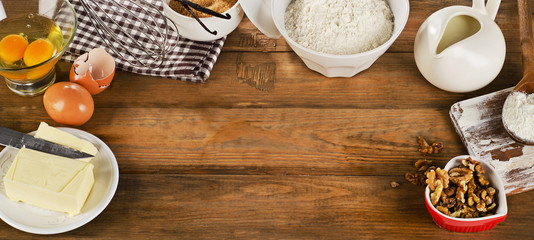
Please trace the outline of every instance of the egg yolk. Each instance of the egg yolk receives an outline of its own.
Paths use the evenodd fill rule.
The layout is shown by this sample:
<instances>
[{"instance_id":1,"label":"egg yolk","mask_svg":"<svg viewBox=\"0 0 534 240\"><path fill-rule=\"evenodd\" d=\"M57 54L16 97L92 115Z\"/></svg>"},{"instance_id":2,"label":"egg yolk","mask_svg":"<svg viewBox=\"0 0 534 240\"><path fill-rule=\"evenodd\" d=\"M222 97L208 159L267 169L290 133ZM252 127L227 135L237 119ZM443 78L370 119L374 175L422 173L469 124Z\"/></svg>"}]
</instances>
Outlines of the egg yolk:
<instances>
[{"instance_id":1,"label":"egg yolk","mask_svg":"<svg viewBox=\"0 0 534 240\"><path fill-rule=\"evenodd\" d=\"M15 34L10 35L6 36L0 41L0 57L5 63L11 64L23 58L23 57L28 46L28 41L23 37L19 35Z\"/></svg>"},{"instance_id":2,"label":"egg yolk","mask_svg":"<svg viewBox=\"0 0 534 240\"><path fill-rule=\"evenodd\" d=\"M36 65L45 61L49 59L53 56L54 52L54 48L51 42L45 39L37 39L29 44L24 53L23 59L26 66L31 66Z\"/></svg>"}]
</instances>

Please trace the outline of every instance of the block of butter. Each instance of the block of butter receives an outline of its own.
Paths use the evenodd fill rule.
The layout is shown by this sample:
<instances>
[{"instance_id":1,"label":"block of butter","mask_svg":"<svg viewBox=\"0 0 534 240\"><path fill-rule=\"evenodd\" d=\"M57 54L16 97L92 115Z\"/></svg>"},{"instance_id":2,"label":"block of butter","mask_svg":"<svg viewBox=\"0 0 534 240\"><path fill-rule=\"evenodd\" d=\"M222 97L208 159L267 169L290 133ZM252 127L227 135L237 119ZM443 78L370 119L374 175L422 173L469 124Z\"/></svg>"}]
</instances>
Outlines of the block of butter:
<instances>
[{"instance_id":1,"label":"block of butter","mask_svg":"<svg viewBox=\"0 0 534 240\"><path fill-rule=\"evenodd\" d=\"M40 138L46 140L70 147L79 151L85 152L95 156L98 152L97 148L91 143L85 140L79 138L71 134L53 127L50 127L47 123L41 122L35 135L36 138ZM93 158L87 158L85 159L77 159L88 162Z\"/></svg>"},{"instance_id":2,"label":"block of butter","mask_svg":"<svg viewBox=\"0 0 534 240\"><path fill-rule=\"evenodd\" d=\"M72 216L79 214L91 190L94 183L94 175L93 173L94 165L90 162L91 158L85 159L72 159L41 152L23 147L19 151L4 178L4 183L7 195L11 200L23 202L40 207L61 212L65 212ZM96 156L98 150L91 143L60 130L49 126L45 123L41 123L35 136L41 138L89 153Z\"/></svg>"}]
</instances>

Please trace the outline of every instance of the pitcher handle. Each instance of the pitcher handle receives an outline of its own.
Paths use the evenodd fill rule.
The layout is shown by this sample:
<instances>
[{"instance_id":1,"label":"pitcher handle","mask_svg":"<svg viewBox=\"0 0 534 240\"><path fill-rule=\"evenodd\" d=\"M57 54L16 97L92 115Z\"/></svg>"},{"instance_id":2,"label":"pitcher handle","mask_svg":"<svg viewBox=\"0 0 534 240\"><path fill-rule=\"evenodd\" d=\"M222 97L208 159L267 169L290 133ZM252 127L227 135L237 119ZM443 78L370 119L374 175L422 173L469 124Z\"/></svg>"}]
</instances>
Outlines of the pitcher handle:
<instances>
[{"instance_id":1,"label":"pitcher handle","mask_svg":"<svg viewBox=\"0 0 534 240\"><path fill-rule=\"evenodd\" d=\"M483 13L488 15L490 18L494 20L498 11L500 4L501 0L488 0L487 4L485 4L485 0L473 0L473 8Z\"/></svg>"}]
</instances>

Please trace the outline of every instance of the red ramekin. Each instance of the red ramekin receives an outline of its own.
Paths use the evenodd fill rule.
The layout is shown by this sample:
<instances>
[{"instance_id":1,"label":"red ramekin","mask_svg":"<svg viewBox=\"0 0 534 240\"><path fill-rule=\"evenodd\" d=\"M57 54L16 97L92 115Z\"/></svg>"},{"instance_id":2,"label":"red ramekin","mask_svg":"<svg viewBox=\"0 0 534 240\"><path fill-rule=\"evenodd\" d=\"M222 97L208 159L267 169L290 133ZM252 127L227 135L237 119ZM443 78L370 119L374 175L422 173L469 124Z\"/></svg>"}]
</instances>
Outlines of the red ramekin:
<instances>
[{"instance_id":1,"label":"red ramekin","mask_svg":"<svg viewBox=\"0 0 534 240\"><path fill-rule=\"evenodd\" d=\"M450 231L459 232L476 232L490 230L498 223L504 221L507 215L507 206L505 190L501 179L493 167L485 162L481 161L475 157L466 155L465 155L455 157L448 162L444 169L448 171L451 169L461 165L461 161L469 157L474 160L480 162L485 172L485 176L489 179L491 186L497 190L496 197L497 204L498 204L496 212L494 215L476 218L457 218L448 216L442 213L431 204L429 187L427 185L425 192L425 200L426 206L436 224L442 228Z\"/></svg>"}]
</instances>

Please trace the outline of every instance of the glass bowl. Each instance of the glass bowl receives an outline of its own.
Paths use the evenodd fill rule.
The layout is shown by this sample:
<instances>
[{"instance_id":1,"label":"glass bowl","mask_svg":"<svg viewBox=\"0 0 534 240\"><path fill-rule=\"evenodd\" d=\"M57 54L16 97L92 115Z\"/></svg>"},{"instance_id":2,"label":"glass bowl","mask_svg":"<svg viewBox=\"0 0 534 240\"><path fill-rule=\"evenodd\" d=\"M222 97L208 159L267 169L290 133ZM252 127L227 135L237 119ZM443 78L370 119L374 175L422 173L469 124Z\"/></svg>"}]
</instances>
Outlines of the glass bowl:
<instances>
[{"instance_id":1,"label":"glass bowl","mask_svg":"<svg viewBox=\"0 0 534 240\"><path fill-rule=\"evenodd\" d=\"M6 56L10 50L15 45L9 44L0 47L0 74L5 80L6 84L10 90L19 95L24 96L36 96L41 94L56 81L55 65L72 41L77 29L77 19L75 11L71 4L66 0L41 0L28 2L16 0L2 0L0 3L0 39L4 39L7 35L18 35L27 40L27 47L23 48L24 58L12 57L19 60L7 60L1 56ZM27 54L41 60L36 62L35 60L27 60L26 54L36 39L44 40L47 44L49 49L53 48L49 54L43 55L44 49L38 49L34 48L33 55Z\"/></svg>"}]
</instances>

